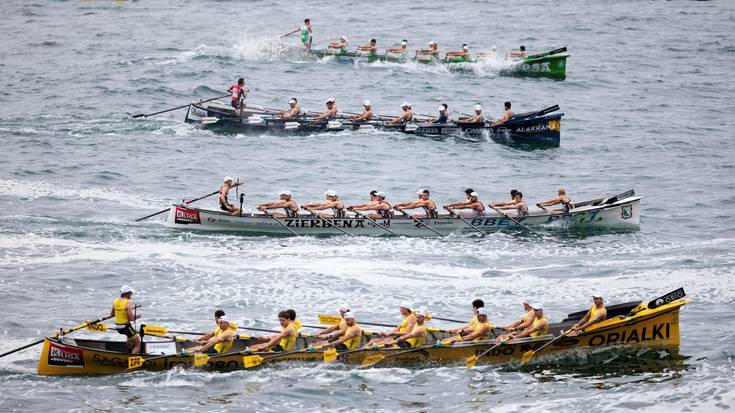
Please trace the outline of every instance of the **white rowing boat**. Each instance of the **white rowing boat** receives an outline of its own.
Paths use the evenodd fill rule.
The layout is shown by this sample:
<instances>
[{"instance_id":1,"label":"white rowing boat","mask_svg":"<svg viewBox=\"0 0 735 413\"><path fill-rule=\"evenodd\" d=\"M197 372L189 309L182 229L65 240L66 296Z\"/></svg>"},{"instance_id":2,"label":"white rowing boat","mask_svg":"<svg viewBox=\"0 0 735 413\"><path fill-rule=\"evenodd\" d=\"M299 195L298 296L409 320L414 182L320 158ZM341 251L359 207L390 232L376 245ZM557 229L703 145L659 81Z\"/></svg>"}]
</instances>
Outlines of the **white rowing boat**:
<instances>
[{"instance_id":1,"label":"white rowing boat","mask_svg":"<svg viewBox=\"0 0 735 413\"><path fill-rule=\"evenodd\" d=\"M442 235L476 233L480 231L486 233L510 229L522 229L523 226L556 230L584 229L622 231L640 229L640 200L644 197L636 196L632 190L618 195L580 203L568 212L543 212L521 217L510 215L490 214L483 216L464 219L448 215L441 215L437 218L414 219L402 216L392 218L371 220L361 216L349 216L345 218L321 218L315 215L303 215L293 218L277 218L260 214L244 214L237 217L223 211L198 208L181 204L174 204L169 209L166 226L177 229L231 232L272 235L345 235L378 236L391 235L417 237L426 237Z\"/></svg>"}]
</instances>

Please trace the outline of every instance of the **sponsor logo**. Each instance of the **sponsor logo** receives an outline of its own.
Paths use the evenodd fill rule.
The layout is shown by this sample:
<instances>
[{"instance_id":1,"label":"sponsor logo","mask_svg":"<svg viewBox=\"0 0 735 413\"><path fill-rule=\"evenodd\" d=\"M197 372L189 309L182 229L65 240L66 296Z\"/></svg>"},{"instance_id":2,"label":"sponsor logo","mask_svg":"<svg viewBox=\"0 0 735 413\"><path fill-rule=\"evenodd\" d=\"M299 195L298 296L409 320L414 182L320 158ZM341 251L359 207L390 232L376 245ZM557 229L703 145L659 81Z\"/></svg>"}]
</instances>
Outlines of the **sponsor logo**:
<instances>
[{"instance_id":1,"label":"sponsor logo","mask_svg":"<svg viewBox=\"0 0 735 413\"><path fill-rule=\"evenodd\" d=\"M543 132L551 129L547 126L549 125L542 124L539 124L530 126L523 127L519 127L514 131L521 133L530 133Z\"/></svg>"},{"instance_id":2,"label":"sponsor logo","mask_svg":"<svg viewBox=\"0 0 735 413\"><path fill-rule=\"evenodd\" d=\"M544 62L542 63L524 64L520 65L520 67L521 71L530 72L549 72L551 71L549 62Z\"/></svg>"},{"instance_id":3,"label":"sponsor logo","mask_svg":"<svg viewBox=\"0 0 735 413\"><path fill-rule=\"evenodd\" d=\"M666 304L684 297L686 295L683 288L679 288L681 289L676 290L654 300L648 303L648 308L653 309L665 304Z\"/></svg>"},{"instance_id":4,"label":"sponsor logo","mask_svg":"<svg viewBox=\"0 0 735 413\"><path fill-rule=\"evenodd\" d=\"M633 209L632 205L623 205L621 209L621 215L622 219L627 219L625 220L632 218L633 214Z\"/></svg>"},{"instance_id":5,"label":"sponsor logo","mask_svg":"<svg viewBox=\"0 0 735 413\"><path fill-rule=\"evenodd\" d=\"M547 126L548 130L557 131L557 132L560 131L560 121L558 120L550 120L547 122Z\"/></svg>"},{"instance_id":6,"label":"sponsor logo","mask_svg":"<svg viewBox=\"0 0 735 413\"><path fill-rule=\"evenodd\" d=\"M175 217L174 222L177 224L201 224L199 211L180 207L176 207L175 213Z\"/></svg>"},{"instance_id":7,"label":"sponsor logo","mask_svg":"<svg viewBox=\"0 0 735 413\"><path fill-rule=\"evenodd\" d=\"M670 323L667 322L652 326L650 330L646 327L639 328L620 332L612 332L605 335L599 334L592 336L589 340L589 346L599 346L613 344L622 344L639 343L649 341L665 340L670 338Z\"/></svg>"},{"instance_id":8,"label":"sponsor logo","mask_svg":"<svg viewBox=\"0 0 735 413\"><path fill-rule=\"evenodd\" d=\"M48 365L67 367L84 367L83 350L79 349L71 348L56 344L51 342L48 355Z\"/></svg>"},{"instance_id":9,"label":"sponsor logo","mask_svg":"<svg viewBox=\"0 0 735 413\"><path fill-rule=\"evenodd\" d=\"M283 220L285 221L287 227L294 228L327 228L331 227L346 228L365 228L366 221L359 219L306 219L296 218L290 219L288 218ZM376 220L381 226L390 227L390 221L386 220L379 222ZM367 221L368 226L375 227L375 225Z\"/></svg>"}]
</instances>

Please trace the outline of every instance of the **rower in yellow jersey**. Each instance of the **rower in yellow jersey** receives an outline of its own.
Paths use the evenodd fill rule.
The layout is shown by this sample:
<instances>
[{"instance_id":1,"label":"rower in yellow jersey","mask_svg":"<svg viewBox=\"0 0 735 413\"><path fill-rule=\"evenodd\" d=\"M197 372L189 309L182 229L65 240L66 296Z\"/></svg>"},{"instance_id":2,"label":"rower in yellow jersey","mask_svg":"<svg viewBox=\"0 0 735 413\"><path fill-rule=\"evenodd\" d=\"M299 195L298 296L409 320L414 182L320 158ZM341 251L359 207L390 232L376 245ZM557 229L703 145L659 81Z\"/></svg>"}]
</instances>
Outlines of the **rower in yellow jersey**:
<instances>
[{"instance_id":1,"label":"rower in yellow jersey","mask_svg":"<svg viewBox=\"0 0 735 413\"><path fill-rule=\"evenodd\" d=\"M341 317L342 318L338 324L335 324L317 332L315 336L320 339L326 338L330 337L331 333L337 332L337 336L343 335L347 328L344 316L349 310L349 306L344 305L338 309Z\"/></svg>"},{"instance_id":2,"label":"rower in yellow jersey","mask_svg":"<svg viewBox=\"0 0 735 413\"><path fill-rule=\"evenodd\" d=\"M359 345L362 337L362 329L357 323L354 314L350 312L346 312L343 316L346 326L344 334L340 334L330 335L330 338L337 338L333 341L324 341L316 343L309 347L311 349L318 350L327 349L332 347L339 351L355 350Z\"/></svg>"},{"instance_id":3,"label":"rower in yellow jersey","mask_svg":"<svg viewBox=\"0 0 735 413\"><path fill-rule=\"evenodd\" d=\"M542 304L533 304L532 308L534 312L534 320L530 326L519 332L512 333L509 338L536 337L548 334L548 320L544 317ZM503 336L498 338L502 340Z\"/></svg>"},{"instance_id":4,"label":"rower in yellow jersey","mask_svg":"<svg viewBox=\"0 0 735 413\"><path fill-rule=\"evenodd\" d=\"M511 337L513 333L523 331L532 325L536 318L534 309L530 303L530 300L524 300L523 305L525 312L521 318L515 322L507 326L500 327L500 328L509 332L508 334L505 334L498 337L500 339L507 339Z\"/></svg>"},{"instance_id":5,"label":"rower in yellow jersey","mask_svg":"<svg viewBox=\"0 0 735 413\"><path fill-rule=\"evenodd\" d=\"M208 339L204 345L189 348L185 350L190 353L199 352L205 352L208 350L212 349L218 353L221 354L227 353L232 347L236 336L235 332L238 327L236 324L229 322L226 316L222 315L217 320L217 327L214 331L211 338Z\"/></svg>"},{"instance_id":6,"label":"rower in yellow jersey","mask_svg":"<svg viewBox=\"0 0 735 413\"><path fill-rule=\"evenodd\" d=\"M488 321L487 310L483 307L476 309L476 316L477 320L472 331L468 333L456 336L443 340L441 343L445 345L457 342L469 342L487 340L491 337L493 326Z\"/></svg>"},{"instance_id":7,"label":"rower in yellow jersey","mask_svg":"<svg viewBox=\"0 0 735 413\"><path fill-rule=\"evenodd\" d=\"M475 327L477 323L477 310L484 307L484 302L480 299L475 299L472 303L472 312L473 316L467 326L455 329L447 330L448 332L461 335L464 334L468 334L474 331Z\"/></svg>"},{"instance_id":8,"label":"rower in yellow jersey","mask_svg":"<svg viewBox=\"0 0 735 413\"><path fill-rule=\"evenodd\" d=\"M295 346L298 333L295 323L291 319L291 314L287 311L282 311L278 313L278 320L281 327L281 332L276 335L268 337L257 337L266 342L249 347L253 351L263 351L271 349L278 352L285 352L292 351Z\"/></svg>"},{"instance_id":9,"label":"rower in yellow jersey","mask_svg":"<svg viewBox=\"0 0 735 413\"><path fill-rule=\"evenodd\" d=\"M140 337L136 332L131 323L141 316L135 313L134 307L131 303L131 298L134 292L130 286L125 285L120 288L120 296L114 300L110 316L114 318L117 332L126 336L128 349L134 354L140 354L141 346L141 341Z\"/></svg>"},{"instance_id":10,"label":"rower in yellow jersey","mask_svg":"<svg viewBox=\"0 0 735 413\"><path fill-rule=\"evenodd\" d=\"M297 318L295 310L291 309L286 309L288 310L285 310L289 315L290 320L292 321L297 332L301 331L302 325L302 324Z\"/></svg>"},{"instance_id":11,"label":"rower in yellow jersey","mask_svg":"<svg viewBox=\"0 0 735 413\"><path fill-rule=\"evenodd\" d=\"M418 309L415 315L416 322L412 329L406 333L385 344L387 346L397 345L399 347L418 347L424 345L428 332L428 331L425 325L426 309Z\"/></svg>"},{"instance_id":12,"label":"rower in yellow jersey","mask_svg":"<svg viewBox=\"0 0 735 413\"><path fill-rule=\"evenodd\" d=\"M225 315L224 311L220 309L215 311L214 315L215 329L199 337L195 338L190 341L195 342L199 342L199 343L203 342L205 343L214 336L216 331L219 329L218 322L219 318Z\"/></svg>"},{"instance_id":13,"label":"rower in yellow jersey","mask_svg":"<svg viewBox=\"0 0 735 413\"><path fill-rule=\"evenodd\" d=\"M405 303L400 305L399 310L403 317L401 323L394 329L388 332L379 332L380 338L376 338L371 340L362 347L369 348L375 346L379 346L394 341L394 338L411 332L416 324L417 318L411 311L411 304Z\"/></svg>"},{"instance_id":14,"label":"rower in yellow jersey","mask_svg":"<svg viewBox=\"0 0 735 413\"><path fill-rule=\"evenodd\" d=\"M593 300L593 304L590 309L584 317L571 328L570 334L574 335L595 324L605 320L607 317L607 311L604 305L602 296L600 294L592 295Z\"/></svg>"}]
</instances>

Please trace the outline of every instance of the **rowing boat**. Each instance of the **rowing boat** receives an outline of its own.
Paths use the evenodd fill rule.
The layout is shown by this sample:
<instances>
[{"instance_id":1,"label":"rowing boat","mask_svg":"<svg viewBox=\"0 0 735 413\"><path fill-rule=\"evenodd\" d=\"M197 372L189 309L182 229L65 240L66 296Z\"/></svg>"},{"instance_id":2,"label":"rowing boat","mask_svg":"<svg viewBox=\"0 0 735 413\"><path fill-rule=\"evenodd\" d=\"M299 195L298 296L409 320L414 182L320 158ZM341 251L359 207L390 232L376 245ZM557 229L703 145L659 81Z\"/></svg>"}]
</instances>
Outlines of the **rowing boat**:
<instances>
[{"instance_id":1,"label":"rowing boat","mask_svg":"<svg viewBox=\"0 0 735 413\"><path fill-rule=\"evenodd\" d=\"M238 217L219 210L202 209L182 204L175 204L170 207L166 222L167 226L174 229L232 232L247 234L280 235L310 235L323 236L345 234L367 236L395 235L413 237L430 237L440 235L475 233L479 231L487 233L510 229L522 230L523 226L565 231L588 230L622 231L640 229L640 200L644 197L635 195L634 190L620 194L580 203L568 212L540 212L521 217L508 217L500 215L488 215L465 219L443 214L436 218L424 218L415 220L406 216L396 216L392 218L371 220L360 216L324 219L312 214L291 218L277 218L260 214L244 214Z\"/></svg>"},{"instance_id":2,"label":"rowing boat","mask_svg":"<svg viewBox=\"0 0 735 413\"><path fill-rule=\"evenodd\" d=\"M352 63L358 62L371 63L378 62L407 63L412 62L424 64L438 64L445 65L448 70L465 71L476 65L480 65L490 62L495 56L491 54L478 54L476 58L452 57L442 59L432 55L413 57L409 57L407 52L402 54L389 53L379 54L372 52L346 51L335 49L311 49L308 54L319 59L330 58L338 61ZM516 59L510 59L503 62L499 73L503 75L517 76L546 77L557 79L566 79L566 61L569 56L566 47L557 49Z\"/></svg>"},{"instance_id":3,"label":"rowing boat","mask_svg":"<svg viewBox=\"0 0 735 413\"><path fill-rule=\"evenodd\" d=\"M648 302L635 301L607 307L608 319L592 326L577 335L559 339L541 351L540 355L552 355L575 350L592 350L616 348L649 349L676 352L680 344L679 309L689 301L682 288ZM137 356L126 352L126 342L116 341L77 339L63 336L45 338L37 369L38 375L112 374L129 372L129 359ZM494 344L494 340L446 345L435 344L433 336L428 339L429 344L407 353L405 348L369 349L338 353L337 360L351 364L360 364L369 357L379 355L385 356L380 365L397 365L456 364L486 351ZM206 370L230 371L247 368L245 356L260 355L264 364L288 361L304 361L317 362L324 359L324 351L307 351L311 338L301 336L297 341L297 352L281 353L266 352L250 354L244 349L253 343L252 339L240 338L236 340L231 351L225 354L210 354L205 364L199 367ZM144 341L141 370L167 370L179 367L194 367L194 356L183 351L198 344L179 338ZM586 310L570 314L563 322L549 325L548 335L538 337L517 339L496 347L488 355L477 360L477 364L498 364L518 361L525 352L538 349L584 316Z\"/></svg>"},{"instance_id":4,"label":"rowing boat","mask_svg":"<svg viewBox=\"0 0 735 413\"><path fill-rule=\"evenodd\" d=\"M541 110L516 114L508 121L501 125L493 126L489 121L477 123L454 121L446 123L435 123L418 121L395 125L391 125L383 119L363 122L353 122L346 118L336 119L329 121L315 121L311 118L304 116L294 119L284 119L275 115L273 110L267 110L255 105L244 107L238 116L231 106L214 101L203 104L192 103L185 117L186 122L241 132L258 134L267 133L282 135L309 135L317 133L329 133L349 131L379 130L424 136L465 136L473 138L488 138L500 143L526 143L550 146L560 146L561 119L564 113L554 113L559 110L559 106L555 105Z\"/></svg>"}]
</instances>

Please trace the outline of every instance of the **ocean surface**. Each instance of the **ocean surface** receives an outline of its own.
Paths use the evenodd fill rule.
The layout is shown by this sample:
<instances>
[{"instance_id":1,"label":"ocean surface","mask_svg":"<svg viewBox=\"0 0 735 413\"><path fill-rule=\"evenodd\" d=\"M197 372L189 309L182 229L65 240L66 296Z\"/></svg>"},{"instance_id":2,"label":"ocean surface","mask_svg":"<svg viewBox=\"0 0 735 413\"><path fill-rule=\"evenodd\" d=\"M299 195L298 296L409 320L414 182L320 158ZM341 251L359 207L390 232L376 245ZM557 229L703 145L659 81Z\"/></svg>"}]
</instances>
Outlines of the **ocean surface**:
<instances>
[{"instance_id":1,"label":"ocean surface","mask_svg":"<svg viewBox=\"0 0 735 413\"><path fill-rule=\"evenodd\" d=\"M99 377L37 377L38 346L0 359L0 411L391 411L726 411L735 408L735 344L735 116L735 2L643 1L491 1L342 3L269 1L108 1L48 2L11 0L0 2L3 38L0 58L0 352L27 344L59 329L106 314L121 284L134 286L144 322L193 331L209 328L212 312L219 307L243 325L274 329L278 309L295 308L302 322L316 324L316 313L333 313L345 302L364 320L397 322L399 303L408 300L440 317L468 319L471 300L484 298L494 323L507 324L519 314L523 297L543 303L552 322L589 306L591 292L602 291L607 303L649 300L682 286L693 301L681 310L681 349L678 357L609 352L539 360L529 365L357 369L351 366L297 363L229 373L178 370ZM319 201L327 188L337 190L348 203L361 203L370 189L384 190L392 201L412 200L417 189L428 188L439 204L462 199L465 187L474 187L485 201L506 199L511 188L521 189L530 205L550 197L563 185L574 200L597 198L633 188L644 198L640 231L615 234L550 235L540 239L517 233L430 239L388 238L279 238L174 231L163 226L163 216L135 223L134 219L217 189L225 174L243 180L246 211L288 189L299 203ZM224 134L183 123L185 109L136 120L129 115L167 109L221 94L241 76L246 79L252 103L285 108L290 97L298 97L305 110L321 110L325 98L336 97L340 110L357 112L363 99L371 99L377 113L397 114L401 101L410 101L417 113L432 113L441 101L462 113L481 102L488 114L498 118L507 99L519 113L558 104L564 113L560 148L527 149L462 138L434 139L388 133L339 134L289 137ZM353 46L377 37L381 49L408 39L411 50L434 39L444 52L468 43L474 52L496 46L501 54L522 44L537 52L567 46L570 54L566 81L498 76L498 64L486 64L467 74L408 64L355 65L305 59L281 51L278 36L298 28L305 16L313 20L315 47L347 34ZM194 205L216 207L214 196ZM297 35L283 41L297 47Z\"/></svg>"}]
</instances>

